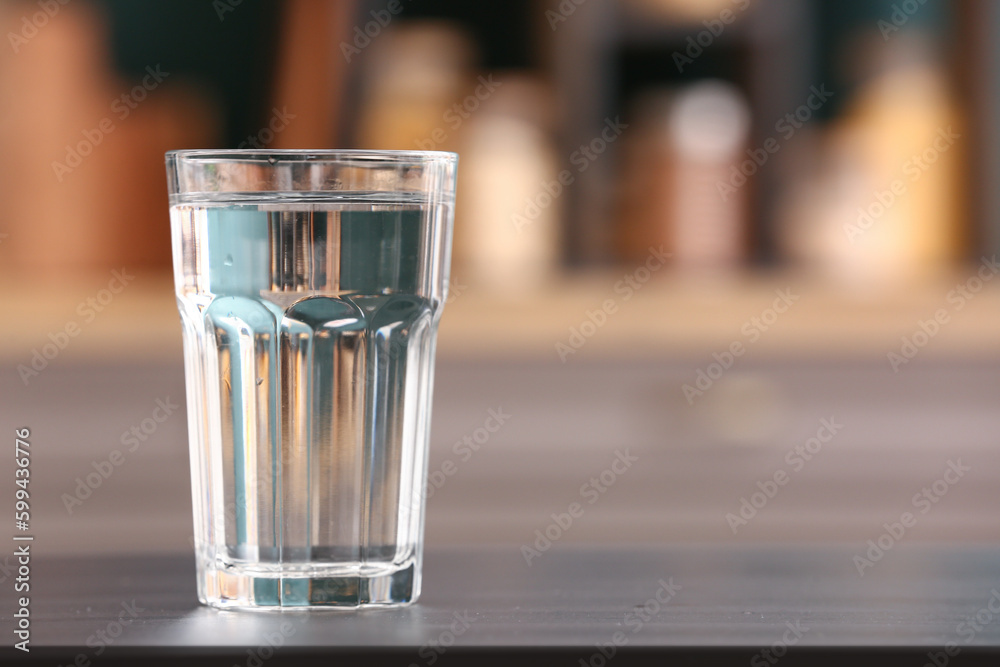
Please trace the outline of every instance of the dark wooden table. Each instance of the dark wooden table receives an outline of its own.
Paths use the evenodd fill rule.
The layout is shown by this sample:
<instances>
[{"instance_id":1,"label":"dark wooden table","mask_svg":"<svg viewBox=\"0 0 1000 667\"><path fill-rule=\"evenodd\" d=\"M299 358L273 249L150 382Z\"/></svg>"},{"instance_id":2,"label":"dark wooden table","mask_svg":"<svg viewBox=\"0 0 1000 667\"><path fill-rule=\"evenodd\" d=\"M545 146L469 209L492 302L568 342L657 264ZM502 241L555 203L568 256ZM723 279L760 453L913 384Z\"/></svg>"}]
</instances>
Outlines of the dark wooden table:
<instances>
[{"instance_id":1,"label":"dark wooden table","mask_svg":"<svg viewBox=\"0 0 1000 667\"><path fill-rule=\"evenodd\" d=\"M16 381L0 386L5 430L32 428L33 468L32 653L26 656L12 652L13 580L0 569L0 664L28 657L47 665L180 664L198 660L250 667L284 664L484 664L490 656L507 664L622 665L635 664L848 665L1000 664L1000 595L1000 449L1000 366L917 362L897 375L886 365L821 361L794 364L746 363L726 375L700 403L688 405L681 390L702 361L667 360L645 364L442 364L438 370L430 470L451 459L459 468L429 500L424 594L417 606L395 611L280 613L215 612L195 601L184 408L161 425L80 507L66 508L64 496L119 444L122 433L148 416L158 398L183 402L181 366L54 366L25 388ZM528 566L520 549L580 495L580 485L609 465L622 448L640 459L552 547ZM911 498L942 475L952 459L972 469L861 577L854 562L904 511L916 511ZM725 518L780 469L792 474L789 483L735 535ZM473 457L462 461L452 445L483 424L489 409L500 409L513 416ZM831 417L845 426L799 471L785 458ZM12 488L13 462L1 457L0 485ZM116 618L132 609L136 620L118 629ZM597 646L621 643L609 660ZM678 588L666 603L662 585L672 581ZM10 549L0 550L0 568L10 566ZM938 655L952 641L958 655Z\"/></svg>"},{"instance_id":2,"label":"dark wooden table","mask_svg":"<svg viewBox=\"0 0 1000 667\"><path fill-rule=\"evenodd\" d=\"M436 549L427 553L424 595L418 604L401 610L350 612L221 612L199 606L195 599L193 559L187 555L44 558L33 564L32 646L61 645L65 662L80 654L96 663L172 648L191 658L223 654L228 659L250 659L246 651L292 657L365 653L403 665L430 665L451 655L451 662L528 649L561 664L602 664L597 655L614 652L617 665L650 658L703 659L719 664L771 664L768 657L813 661L850 655L851 660L908 658L917 666L951 645L960 665L1000 654L1000 549L977 547L923 547L891 552L859 578L850 548L790 546L762 547L553 547L527 567L517 544L503 546Z\"/></svg>"}]
</instances>

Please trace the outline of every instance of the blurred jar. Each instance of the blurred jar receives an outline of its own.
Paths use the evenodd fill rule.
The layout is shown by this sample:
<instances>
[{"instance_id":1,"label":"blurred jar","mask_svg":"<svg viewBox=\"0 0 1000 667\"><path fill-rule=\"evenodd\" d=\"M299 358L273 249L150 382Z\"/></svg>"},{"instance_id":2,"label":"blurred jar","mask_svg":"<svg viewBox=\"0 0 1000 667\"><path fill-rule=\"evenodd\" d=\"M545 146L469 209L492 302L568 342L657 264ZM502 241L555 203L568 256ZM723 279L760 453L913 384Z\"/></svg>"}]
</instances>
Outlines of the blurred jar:
<instances>
[{"instance_id":1,"label":"blurred jar","mask_svg":"<svg viewBox=\"0 0 1000 667\"><path fill-rule=\"evenodd\" d=\"M94 3L70 3L33 35L29 42L0 53L0 198L0 232L9 236L0 243L0 265L13 271L30 269L38 280L59 280L128 266L128 270L168 268L170 252L169 226L163 196L163 152L179 147L205 145L217 134L217 117L209 100L175 74L142 91L142 98L132 96L138 82L124 78L113 67L106 17ZM29 18L40 11L35 3L0 3L0 33L19 36Z\"/></svg>"},{"instance_id":2,"label":"blurred jar","mask_svg":"<svg viewBox=\"0 0 1000 667\"><path fill-rule=\"evenodd\" d=\"M964 237L960 176L963 131L949 90L946 72L934 47L916 31L896 33L888 46L876 32L860 43L859 77L865 79L827 134L821 160L813 177L800 180L789 192L782 217L788 254L831 272L839 281L866 286L913 279L945 270L957 257Z\"/></svg>"},{"instance_id":3,"label":"blurred jar","mask_svg":"<svg viewBox=\"0 0 1000 667\"><path fill-rule=\"evenodd\" d=\"M569 170L565 170L560 182L560 168L551 136L552 98L550 90L540 79L521 73L507 72L480 78L479 83L462 104L466 114L460 125L459 191L454 246L454 267L456 280L499 292L527 291L547 281L559 269L559 225Z\"/></svg>"},{"instance_id":4,"label":"blurred jar","mask_svg":"<svg viewBox=\"0 0 1000 667\"><path fill-rule=\"evenodd\" d=\"M636 127L626 148L620 197L620 238L623 257L629 261L640 261L648 254L650 246L664 245L672 254L674 263L681 267L722 268L737 266L746 256L748 214L746 187L730 186L732 173L741 159L749 137L750 111L744 96L737 88L725 82L709 80L690 85L676 93L653 92L638 100L635 113Z\"/></svg>"},{"instance_id":5,"label":"blurred jar","mask_svg":"<svg viewBox=\"0 0 1000 667\"><path fill-rule=\"evenodd\" d=\"M357 138L360 147L379 150L454 150L456 138L445 118L450 106L462 97L472 75L472 63L475 58L475 48L464 30L449 22L418 22L393 24L371 41L362 61L366 67L364 80L366 84L358 119Z\"/></svg>"}]
</instances>

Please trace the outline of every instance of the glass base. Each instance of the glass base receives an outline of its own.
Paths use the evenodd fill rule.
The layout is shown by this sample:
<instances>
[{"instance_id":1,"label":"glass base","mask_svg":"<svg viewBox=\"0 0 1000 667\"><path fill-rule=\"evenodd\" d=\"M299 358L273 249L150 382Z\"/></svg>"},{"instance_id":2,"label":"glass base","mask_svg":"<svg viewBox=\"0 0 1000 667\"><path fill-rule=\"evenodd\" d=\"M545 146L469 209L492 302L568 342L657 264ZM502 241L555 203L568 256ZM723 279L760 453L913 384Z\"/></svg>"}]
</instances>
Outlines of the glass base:
<instances>
[{"instance_id":1,"label":"glass base","mask_svg":"<svg viewBox=\"0 0 1000 667\"><path fill-rule=\"evenodd\" d=\"M308 573L294 572L263 572L257 568L228 566L224 569L204 568L199 570L199 598L202 603L216 608L233 609L283 610L306 609L354 609L372 607L400 607L415 603L420 591L419 568L415 562L399 567L367 567L364 571L344 572L344 568L336 568L325 574L323 566L312 566Z\"/></svg>"}]
</instances>

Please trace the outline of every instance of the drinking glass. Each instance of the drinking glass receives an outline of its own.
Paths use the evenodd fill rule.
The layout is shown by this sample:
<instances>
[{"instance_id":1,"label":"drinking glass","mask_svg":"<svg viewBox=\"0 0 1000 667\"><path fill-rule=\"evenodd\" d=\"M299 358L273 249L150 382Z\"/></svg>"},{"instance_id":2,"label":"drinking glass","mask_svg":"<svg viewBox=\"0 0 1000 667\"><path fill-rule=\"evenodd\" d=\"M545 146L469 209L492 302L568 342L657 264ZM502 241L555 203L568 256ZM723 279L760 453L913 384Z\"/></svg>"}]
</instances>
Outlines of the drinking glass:
<instances>
[{"instance_id":1,"label":"drinking glass","mask_svg":"<svg viewBox=\"0 0 1000 667\"><path fill-rule=\"evenodd\" d=\"M457 155L443 152L319 150L315 151L185 150L166 154L175 284L183 332L198 594L202 603L225 608L350 607L410 604L420 593L425 484L436 333L447 291Z\"/></svg>"}]
</instances>

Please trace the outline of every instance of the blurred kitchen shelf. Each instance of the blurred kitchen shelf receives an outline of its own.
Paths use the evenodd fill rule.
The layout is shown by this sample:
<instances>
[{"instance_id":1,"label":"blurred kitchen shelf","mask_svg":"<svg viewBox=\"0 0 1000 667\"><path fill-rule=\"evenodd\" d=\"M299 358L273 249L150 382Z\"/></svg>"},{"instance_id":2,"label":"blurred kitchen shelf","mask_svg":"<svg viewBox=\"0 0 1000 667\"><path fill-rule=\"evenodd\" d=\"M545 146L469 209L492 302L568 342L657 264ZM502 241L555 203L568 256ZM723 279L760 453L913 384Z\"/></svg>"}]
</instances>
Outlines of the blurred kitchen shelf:
<instances>
[{"instance_id":1,"label":"blurred kitchen shelf","mask_svg":"<svg viewBox=\"0 0 1000 667\"><path fill-rule=\"evenodd\" d=\"M793 273L752 273L707 277L668 273L657 275L629 298L621 282L626 271L584 274L564 278L530 294L493 295L455 283L440 328L439 355L447 359L503 359L559 362L557 343L571 344L571 328L587 330L574 343L586 342L566 360L678 359L700 364L739 341L748 349L744 359L846 358L884 361L889 351L900 351L902 336L911 337L942 308L950 319L921 349L920 359L1000 359L1000 282L989 283L960 309L947 299L949 292L976 274L973 268L938 279L891 288L846 290L821 279ZM29 364L34 350L40 350L72 321L80 326L80 333L69 340L54 361L177 361L181 353L181 331L169 274L136 274L135 280L92 317L87 301L107 285L108 276L58 285L38 283L3 291L2 312L17 314L3 320L0 359L10 365ZM755 325L751 318L763 316L784 289L798 299L770 324ZM603 325L592 332L587 312L597 313L608 300L616 306Z\"/></svg>"},{"instance_id":2,"label":"blurred kitchen shelf","mask_svg":"<svg viewBox=\"0 0 1000 667\"><path fill-rule=\"evenodd\" d=\"M626 124L634 123L629 110L633 96L645 90L673 89L705 78L727 80L745 92L752 116L751 146L760 146L775 134L775 122L800 105L816 80L815 44L818 32L811 0L772 0L743 6L734 2L729 8L733 20L714 30L703 21L719 21L720 13L701 19L682 20L676 16L636 8L637 3L599 2L581 4L573 11L573 20L558 24L560 29L547 32L548 74L554 85L559 108L564 110L559 124L560 154L567 157L599 136L609 118L623 118ZM576 186L568 191L564 215L565 258L574 266L587 266L609 260L618 232L614 224L617 192L609 185L617 182L616 166L623 146L609 142L605 156L577 175ZM773 224L787 180L786 173L796 173L796 167L789 161L793 151L782 151L762 166L753 181L746 224L752 247L747 249L750 260L766 265L780 258L778 231ZM709 54L728 53L726 62L736 67L720 66ZM690 62L674 60L677 54L685 55ZM625 57L637 50L641 58ZM641 72L633 71L637 63L642 63Z\"/></svg>"}]
</instances>

